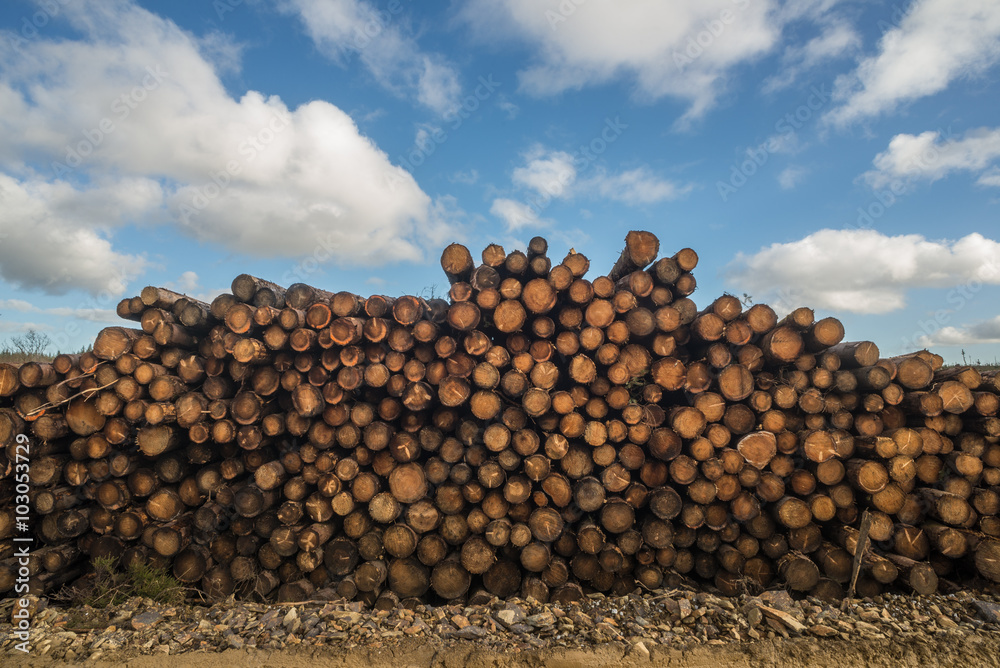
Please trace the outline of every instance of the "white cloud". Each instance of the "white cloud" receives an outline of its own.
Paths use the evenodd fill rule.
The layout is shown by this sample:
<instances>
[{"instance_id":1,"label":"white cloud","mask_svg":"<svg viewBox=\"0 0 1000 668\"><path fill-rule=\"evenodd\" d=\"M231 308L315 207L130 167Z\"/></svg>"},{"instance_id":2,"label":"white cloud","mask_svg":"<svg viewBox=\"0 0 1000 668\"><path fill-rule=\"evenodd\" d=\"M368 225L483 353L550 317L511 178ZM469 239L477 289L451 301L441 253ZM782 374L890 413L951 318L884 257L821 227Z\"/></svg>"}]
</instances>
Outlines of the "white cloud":
<instances>
[{"instance_id":1,"label":"white cloud","mask_svg":"<svg viewBox=\"0 0 1000 668\"><path fill-rule=\"evenodd\" d=\"M196 272L192 271L186 271L182 273L179 282L179 287L184 292L193 292L199 288L199 278Z\"/></svg>"},{"instance_id":2,"label":"white cloud","mask_svg":"<svg viewBox=\"0 0 1000 668\"><path fill-rule=\"evenodd\" d=\"M693 189L690 184L680 184L658 177L645 166L618 173L611 173L602 167L593 167L594 175L580 178L574 163L578 161L569 153L562 151L551 151L537 144L522 155L527 164L513 169L512 180L515 186L531 190L541 196L562 199L569 199L579 196L601 197L633 205L655 203L678 198Z\"/></svg>"},{"instance_id":3,"label":"white cloud","mask_svg":"<svg viewBox=\"0 0 1000 668\"><path fill-rule=\"evenodd\" d=\"M990 164L1000 158L1000 128L979 128L968 131L962 138L942 138L940 131L927 131L918 135L900 134L892 138L886 151L878 154L873 161L875 168L862 176L872 187L879 188L898 181L905 186L920 180L936 181L955 171L983 172L978 183L982 185L993 185L997 175L995 171L984 172Z\"/></svg>"},{"instance_id":4,"label":"white cloud","mask_svg":"<svg viewBox=\"0 0 1000 668\"><path fill-rule=\"evenodd\" d=\"M976 184L993 187L1000 187L1000 167L993 167L981 174Z\"/></svg>"},{"instance_id":5,"label":"white cloud","mask_svg":"<svg viewBox=\"0 0 1000 668\"><path fill-rule=\"evenodd\" d=\"M647 167L641 167L636 169L609 175L602 172L580 183L578 189L582 192L592 191L605 198L621 202L629 205L652 204L679 198L692 190L693 186L689 184L681 185L654 175Z\"/></svg>"},{"instance_id":6,"label":"white cloud","mask_svg":"<svg viewBox=\"0 0 1000 668\"><path fill-rule=\"evenodd\" d=\"M765 79L761 90L766 93L772 93L789 87L804 73L836 58L845 56L860 48L861 40L857 32L848 24L840 21L834 21L830 25L822 26L820 35L801 45L791 45L786 48L781 59L781 72Z\"/></svg>"},{"instance_id":7,"label":"white cloud","mask_svg":"<svg viewBox=\"0 0 1000 668\"><path fill-rule=\"evenodd\" d=\"M688 193L694 187L690 184L679 184L655 175L645 166L618 173L610 173L602 167L593 167L593 175L580 178L575 164L578 160L567 152L550 150L537 144L523 154L524 165L516 167L512 173L512 181L515 187L523 191L529 191L529 204L506 198L496 198L490 212L503 220L511 231L531 225L551 223L539 218L540 212L549 206L553 199L569 200L579 197L598 197L634 206L657 203L678 198Z\"/></svg>"},{"instance_id":8,"label":"white cloud","mask_svg":"<svg viewBox=\"0 0 1000 668\"><path fill-rule=\"evenodd\" d=\"M690 105L679 123L680 127L702 116L725 90L732 68L770 52L779 41L784 21L804 18L815 11L776 14L782 3L777 0L704 0L700 2L575 2L556 0L472 0L462 7L461 18L473 27L478 39L511 37L525 42L532 48L535 60L518 74L521 89L532 95L546 96L626 78L634 82L637 97L655 100L667 96L683 99Z\"/></svg>"},{"instance_id":9,"label":"white cloud","mask_svg":"<svg viewBox=\"0 0 1000 668\"><path fill-rule=\"evenodd\" d=\"M385 9L365 0L287 0L280 5L284 10L298 15L311 39L322 52L333 60L346 66L349 55L355 55L380 85L397 94L413 96L421 104L440 114L446 114L458 106L461 89L457 69L443 55L423 52L405 24L402 5L395 3Z\"/></svg>"},{"instance_id":10,"label":"white cloud","mask_svg":"<svg viewBox=\"0 0 1000 668\"><path fill-rule=\"evenodd\" d=\"M835 97L842 105L827 113L827 119L838 125L844 125L892 111L902 104L944 91L955 79L980 75L1000 59L1000 4L993 0L915 0L897 26L886 32L880 40L878 53L861 61L854 73L838 78Z\"/></svg>"},{"instance_id":11,"label":"white cloud","mask_svg":"<svg viewBox=\"0 0 1000 668\"><path fill-rule=\"evenodd\" d=\"M926 347L935 346L959 346L979 344L993 344L1000 343L1000 315L991 319L958 327L947 326L928 335L923 335L916 340L917 345Z\"/></svg>"},{"instance_id":12,"label":"white cloud","mask_svg":"<svg viewBox=\"0 0 1000 668\"><path fill-rule=\"evenodd\" d=\"M177 284L178 290L184 293L192 293L199 288L199 278L197 273L193 271L186 271L181 274Z\"/></svg>"},{"instance_id":13,"label":"white cloud","mask_svg":"<svg viewBox=\"0 0 1000 668\"><path fill-rule=\"evenodd\" d=\"M778 182L781 188L787 190L795 188L798 184L802 182L808 173L808 169L797 166L791 166L784 169L778 176Z\"/></svg>"},{"instance_id":14,"label":"white cloud","mask_svg":"<svg viewBox=\"0 0 1000 668\"><path fill-rule=\"evenodd\" d=\"M109 323L120 324L121 320L115 309L79 308L66 308L58 307L43 310L46 313L57 316L100 323Z\"/></svg>"},{"instance_id":15,"label":"white cloud","mask_svg":"<svg viewBox=\"0 0 1000 668\"><path fill-rule=\"evenodd\" d=\"M823 229L797 241L773 244L752 255L739 253L726 269L726 280L734 291L747 292L759 300L778 294L781 300L794 306L805 305L837 311L864 313L885 313L905 307L907 291L919 288L948 288L976 281L1000 285L1000 243L975 233L957 240L930 241L920 235L887 236L872 230L835 230Z\"/></svg>"},{"instance_id":16,"label":"white cloud","mask_svg":"<svg viewBox=\"0 0 1000 668\"><path fill-rule=\"evenodd\" d=\"M512 102L502 93L498 93L498 100L497 105L506 115L509 121L516 118L520 111L520 107L516 104Z\"/></svg>"},{"instance_id":17,"label":"white cloud","mask_svg":"<svg viewBox=\"0 0 1000 668\"><path fill-rule=\"evenodd\" d=\"M491 205L490 213L504 221L507 227L507 232L515 232L526 227L545 225L551 222L540 218L537 211L529 205L508 198L496 198Z\"/></svg>"},{"instance_id":18,"label":"white cloud","mask_svg":"<svg viewBox=\"0 0 1000 668\"><path fill-rule=\"evenodd\" d=\"M573 164L574 160L571 154L561 151L548 151L540 146L535 146L524 155L527 162L525 166L515 168L512 175L512 180L515 185L522 186L533 190L540 194L546 194L550 196L560 198L568 196L570 188L576 179L577 171Z\"/></svg>"},{"instance_id":19,"label":"white cloud","mask_svg":"<svg viewBox=\"0 0 1000 668\"><path fill-rule=\"evenodd\" d=\"M421 260L427 247L436 247L453 224L405 170L394 165L342 110L320 99L290 110L279 98L251 91L234 100L220 80L219 72L232 65L233 49L225 49L223 38L199 39L127 0L87 0L63 6L65 17L82 38L52 41L40 36L15 50L0 39L0 168L3 204L0 208L0 274L11 283L58 292L76 288L120 294L129 276L143 270L145 260L114 248L114 227L137 223L170 224L193 237L256 256L315 257L347 264ZM223 52L220 63L208 58Z\"/></svg>"},{"instance_id":20,"label":"white cloud","mask_svg":"<svg viewBox=\"0 0 1000 668\"><path fill-rule=\"evenodd\" d=\"M38 312L40 309L27 301L19 299L7 299L5 300L0 300L0 309L7 310L12 310L20 312Z\"/></svg>"},{"instance_id":21,"label":"white cloud","mask_svg":"<svg viewBox=\"0 0 1000 668\"><path fill-rule=\"evenodd\" d=\"M11 333L24 333L33 330L40 332L51 331L55 329L52 326L44 323L26 322L16 322L0 320L0 332Z\"/></svg>"},{"instance_id":22,"label":"white cloud","mask_svg":"<svg viewBox=\"0 0 1000 668\"><path fill-rule=\"evenodd\" d=\"M763 150L768 153L777 154L794 154L802 151L805 147L797 132L789 126L785 126L787 130L770 136L755 149L758 151Z\"/></svg>"},{"instance_id":23,"label":"white cloud","mask_svg":"<svg viewBox=\"0 0 1000 668\"><path fill-rule=\"evenodd\" d=\"M82 307L75 308L57 307L43 309L24 300L18 299L0 300L0 310L6 311L10 310L25 313L35 313L52 315L60 317L69 317L97 322L110 323L118 323L120 319L114 309L106 309Z\"/></svg>"},{"instance_id":24,"label":"white cloud","mask_svg":"<svg viewBox=\"0 0 1000 668\"><path fill-rule=\"evenodd\" d=\"M95 294L105 292L118 296L124 292L129 281L143 271L147 263L141 256L116 251L111 243L112 229L162 203L162 193L157 183L144 179L126 179L110 185L79 190L64 181L48 183L36 178L22 180L0 173L0 229L5 234L0 247L0 273L6 281L20 288L38 288L50 294L63 294L75 289L82 289Z\"/></svg>"}]
</instances>

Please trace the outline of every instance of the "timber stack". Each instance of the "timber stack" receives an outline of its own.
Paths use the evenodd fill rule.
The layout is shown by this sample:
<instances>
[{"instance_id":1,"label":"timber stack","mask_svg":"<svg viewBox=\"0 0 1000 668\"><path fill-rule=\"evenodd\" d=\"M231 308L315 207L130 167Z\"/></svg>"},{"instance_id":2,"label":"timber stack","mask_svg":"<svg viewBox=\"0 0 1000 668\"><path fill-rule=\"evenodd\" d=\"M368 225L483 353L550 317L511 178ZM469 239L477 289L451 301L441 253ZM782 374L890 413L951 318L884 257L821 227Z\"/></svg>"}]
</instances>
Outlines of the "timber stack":
<instances>
[{"instance_id":1,"label":"timber stack","mask_svg":"<svg viewBox=\"0 0 1000 668\"><path fill-rule=\"evenodd\" d=\"M539 236L521 253L490 244L479 262L459 243L444 248L440 263L451 284L447 300L329 292L304 284L282 286L244 274L210 304L153 286L118 304L118 314L135 326L106 328L90 352L0 369L0 593L11 593L19 572L12 539L27 496L35 542L29 568L31 592L44 593L79 577L96 556L164 565L180 580L221 598L230 594L298 602L330 588L346 598L391 605L408 598L456 600L479 592L565 602L595 591L620 593L660 587L686 575L728 594L778 584L826 598L843 597L855 554L862 553L857 592L869 596L894 586L925 594L976 580L1000 582L1000 377L965 368L942 368L942 358L926 351L884 359L873 341L846 341L842 323L802 307L780 319L770 307L724 295L699 308L692 299L698 255L690 248L662 257L656 235L633 230L609 273L588 281L589 259L573 251L556 262ZM30 469L19 466L19 435L29 436Z\"/></svg>"}]
</instances>

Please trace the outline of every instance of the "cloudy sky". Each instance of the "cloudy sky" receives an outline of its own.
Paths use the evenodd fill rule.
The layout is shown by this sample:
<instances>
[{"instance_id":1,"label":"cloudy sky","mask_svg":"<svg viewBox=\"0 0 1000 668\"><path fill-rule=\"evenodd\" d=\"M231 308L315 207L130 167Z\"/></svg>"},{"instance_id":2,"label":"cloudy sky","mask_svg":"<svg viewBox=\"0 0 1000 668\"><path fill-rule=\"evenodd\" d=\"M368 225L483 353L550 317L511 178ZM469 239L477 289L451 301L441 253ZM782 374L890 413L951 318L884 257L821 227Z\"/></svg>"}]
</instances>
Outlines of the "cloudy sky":
<instances>
[{"instance_id":1,"label":"cloudy sky","mask_svg":"<svg viewBox=\"0 0 1000 668\"><path fill-rule=\"evenodd\" d=\"M950 360L1000 358L1000 4L993 0L699 0L459 0L431 3L402 0L5 0L0 6L0 341L31 328L45 331L62 350L79 348L111 321L117 301L155 283L211 300L241 272L366 294L441 293L448 289L437 260L444 245L458 239L477 252L494 240L510 251L543 234L556 261L572 246L602 272L611 267L628 229L655 230L666 254L689 245L700 253L698 303L705 304L726 291L787 310L804 304L844 320L851 339L873 339L887 355L929 346Z\"/></svg>"}]
</instances>

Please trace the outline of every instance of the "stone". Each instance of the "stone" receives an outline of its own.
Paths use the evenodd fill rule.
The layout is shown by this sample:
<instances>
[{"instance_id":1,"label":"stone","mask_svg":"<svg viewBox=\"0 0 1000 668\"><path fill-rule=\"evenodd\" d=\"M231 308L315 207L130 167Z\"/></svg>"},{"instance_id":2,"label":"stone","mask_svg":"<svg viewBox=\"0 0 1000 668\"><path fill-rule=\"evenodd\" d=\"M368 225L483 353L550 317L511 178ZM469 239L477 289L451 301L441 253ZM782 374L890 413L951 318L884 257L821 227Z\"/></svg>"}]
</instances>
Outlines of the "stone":
<instances>
[{"instance_id":1,"label":"stone","mask_svg":"<svg viewBox=\"0 0 1000 668\"><path fill-rule=\"evenodd\" d=\"M989 623L1000 624L1000 606L996 603L975 599L971 602L978 612L980 617Z\"/></svg>"},{"instance_id":2,"label":"stone","mask_svg":"<svg viewBox=\"0 0 1000 668\"><path fill-rule=\"evenodd\" d=\"M143 630L151 628L164 618L162 616L159 612L153 611L147 611L133 617L131 621L132 628L136 630Z\"/></svg>"},{"instance_id":3,"label":"stone","mask_svg":"<svg viewBox=\"0 0 1000 668\"><path fill-rule=\"evenodd\" d=\"M516 613L512 610L502 610L496 613L496 618L504 625L508 627L512 626L516 621L517 617Z\"/></svg>"},{"instance_id":4,"label":"stone","mask_svg":"<svg viewBox=\"0 0 1000 668\"><path fill-rule=\"evenodd\" d=\"M477 626L469 625L459 630L449 633L449 637L454 637L464 639L478 639L489 635L487 631L481 627Z\"/></svg>"},{"instance_id":5,"label":"stone","mask_svg":"<svg viewBox=\"0 0 1000 668\"><path fill-rule=\"evenodd\" d=\"M647 661L650 660L650 652L643 641L639 641L634 644L630 653L636 658Z\"/></svg>"},{"instance_id":6,"label":"stone","mask_svg":"<svg viewBox=\"0 0 1000 668\"><path fill-rule=\"evenodd\" d=\"M335 617L338 622L343 624L356 625L363 619L363 615L357 612L351 611L346 612L341 612L335 613Z\"/></svg>"},{"instance_id":7,"label":"stone","mask_svg":"<svg viewBox=\"0 0 1000 668\"><path fill-rule=\"evenodd\" d=\"M532 626L537 627L549 626L555 624L556 618L551 612L543 612L527 617L526 622Z\"/></svg>"},{"instance_id":8,"label":"stone","mask_svg":"<svg viewBox=\"0 0 1000 668\"><path fill-rule=\"evenodd\" d=\"M879 631L878 627L866 622L862 621L855 622L855 629L858 631L868 633L878 633Z\"/></svg>"},{"instance_id":9,"label":"stone","mask_svg":"<svg viewBox=\"0 0 1000 668\"><path fill-rule=\"evenodd\" d=\"M515 618L513 623L518 623L524 620L526 616L525 611L521 607L517 605L512 603L507 603L503 610L507 610L513 613Z\"/></svg>"},{"instance_id":10,"label":"stone","mask_svg":"<svg viewBox=\"0 0 1000 668\"><path fill-rule=\"evenodd\" d=\"M873 623L881 621L882 617L880 613L876 610L860 610L857 616L862 620L866 622Z\"/></svg>"},{"instance_id":11,"label":"stone","mask_svg":"<svg viewBox=\"0 0 1000 668\"><path fill-rule=\"evenodd\" d=\"M938 624L941 628L948 629L958 629L958 625L955 621L943 615L936 620Z\"/></svg>"},{"instance_id":12,"label":"stone","mask_svg":"<svg viewBox=\"0 0 1000 668\"><path fill-rule=\"evenodd\" d=\"M287 612L282 621L282 625L287 628L292 627L298 619L298 614L297 609L293 607Z\"/></svg>"},{"instance_id":13,"label":"stone","mask_svg":"<svg viewBox=\"0 0 1000 668\"><path fill-rule=\"evenodd\" d=\"M809 631L814 635L821 637L831 637L837 635L838 631L828 626L821 624L817 624L810 627Z\"/></svg>"},{"instance_id":14,"label":"stone","mask_svg":"<svg viewBox=\"0 0 1000 668\"><path fill-rule=\"evenodd\" d=\"M787 611L796 607L795 602L787 591L783 590L770 590L762 593L759 597L764 604L770 607Z\"/></svg>"}]
</instances>

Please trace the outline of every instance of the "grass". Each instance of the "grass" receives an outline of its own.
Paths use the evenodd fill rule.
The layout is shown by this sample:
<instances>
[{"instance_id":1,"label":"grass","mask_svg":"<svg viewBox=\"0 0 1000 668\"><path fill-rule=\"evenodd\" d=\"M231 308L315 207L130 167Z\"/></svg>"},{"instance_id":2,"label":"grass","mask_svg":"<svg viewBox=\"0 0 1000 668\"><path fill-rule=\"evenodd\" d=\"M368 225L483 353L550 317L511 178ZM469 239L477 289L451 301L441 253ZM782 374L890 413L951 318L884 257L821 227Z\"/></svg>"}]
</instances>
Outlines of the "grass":
<instances>
[{"instance_id":1,"label":"grass","mask_svg":"<svg viewBox=\"0 0 1000 668\"><path fill-rule=\"evenodd\" d=\"M984 372L1000 370L1000 364L983 364L978 361L980 360L969 360L969 362L964 364L963 363L949 364L944 365L944 369L970 367L980 372Z\"/></svg>"},{"instance_id":2,"label":"grass","mask_svg":"<svg viewBox=\"0 0 1000 668\"><path fill-rule=\"evenodd\" d=\"M8 348L2 348L0 351L0 363L4 363L11 364L16 366L28 362L50 362L55 359L55 355L39 354L41 355L31 354L27 354Z\"/></svg>"},{"instance_id":3,"label":"grass","mask_svg":"<svg viewBox=\"0 0 1000 668\"><path fill-rule=\"evenodd\" d=\"M16 346L8 345L2 345L0 348L0 363L11 364L17 366L26 362L51 362L61 353L57 350L53 355L46 350L39 351L35 350L25 350ZM84 353L93 350L94 346L87 346L76 351L76 353Z\"/></svg>"},{"instance_id":4,"label":"grass","mask_svg":"<svg viewBox=\"0 0 1000 668\"><path fill-rule=\"evenodd\" d=\"M124 570L119 569L117 558L109 557L97 557L92 563L94 570L90 583L86 586L73 589L65 594L76 604L87 605L99 609L121 604L133 597L149 598L158 603L179 604L184 600L186 590L184 586L164 569L153 567L139 560L134 561Z\"/></svg>"}]
</instances>

